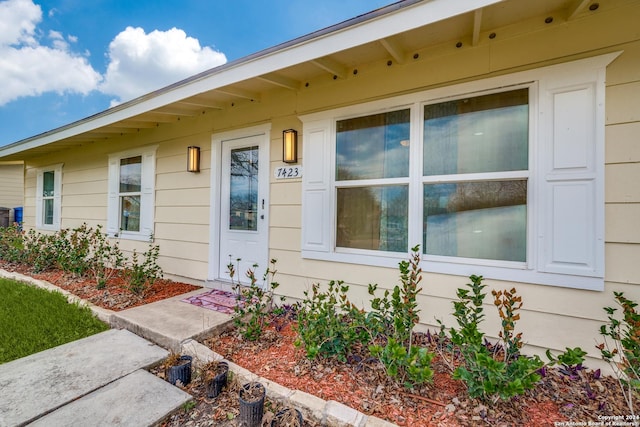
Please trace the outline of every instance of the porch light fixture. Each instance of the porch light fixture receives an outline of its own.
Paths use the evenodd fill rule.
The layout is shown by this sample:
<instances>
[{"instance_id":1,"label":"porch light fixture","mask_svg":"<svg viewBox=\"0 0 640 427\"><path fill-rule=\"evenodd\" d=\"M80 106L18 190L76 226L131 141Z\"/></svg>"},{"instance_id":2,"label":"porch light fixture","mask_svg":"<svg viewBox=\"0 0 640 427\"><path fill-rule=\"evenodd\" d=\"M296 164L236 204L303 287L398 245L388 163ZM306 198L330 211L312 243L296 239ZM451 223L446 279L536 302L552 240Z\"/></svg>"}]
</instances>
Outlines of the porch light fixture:
<instances>
[{"instance_id":1,"label":"porch light fixture","mask_svg":"<svg viewBox=\"0 0 640 427\"><path fill-rule=\"evenodd\" d=\"M283 162L288 163L297 163L297 131L293 129L283 130Z\"/></svg>"},{"instance_id":2,"label":"porch light fixture","mask_svg":"<svg viewBox=\"0 0 640 427\"><path fill-rule=\"evenodd\" d=\"M200 147L196 146L189 146L187 153L187 171L196 173L200 171Z\"/></svg>"}]
</instances>

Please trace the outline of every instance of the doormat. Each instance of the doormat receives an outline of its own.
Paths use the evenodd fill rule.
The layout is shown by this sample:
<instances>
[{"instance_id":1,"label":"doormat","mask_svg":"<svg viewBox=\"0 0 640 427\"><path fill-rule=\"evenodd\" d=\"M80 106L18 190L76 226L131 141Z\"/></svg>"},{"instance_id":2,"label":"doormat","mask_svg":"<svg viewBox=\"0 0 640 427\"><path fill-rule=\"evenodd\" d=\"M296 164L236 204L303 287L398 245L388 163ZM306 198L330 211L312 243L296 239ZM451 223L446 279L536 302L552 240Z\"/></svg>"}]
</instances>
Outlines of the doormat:
<instances>
[{"instance_id":1,"label":"doormat","mask_svg":"<svg viewBox=\"0 0 640 427\"><path fill-rule=\"evenodd\" d=\"M227 314L234 314L234 308L237 304L239 302L238 295L231 292L221 290L213 289L204 293L183 299L180 301L187 303Z\"/></svg>"}]
</instances>

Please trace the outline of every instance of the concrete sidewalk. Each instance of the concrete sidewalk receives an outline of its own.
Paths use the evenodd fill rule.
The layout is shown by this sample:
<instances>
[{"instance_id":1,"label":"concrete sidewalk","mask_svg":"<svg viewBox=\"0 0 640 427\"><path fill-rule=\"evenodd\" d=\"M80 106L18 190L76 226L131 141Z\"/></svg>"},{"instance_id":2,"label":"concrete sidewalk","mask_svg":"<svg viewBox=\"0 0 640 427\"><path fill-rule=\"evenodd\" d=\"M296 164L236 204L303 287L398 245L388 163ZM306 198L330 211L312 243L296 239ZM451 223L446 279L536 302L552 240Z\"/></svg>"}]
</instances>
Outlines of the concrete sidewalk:
<instances>
[{"instance_id":1,"label":"concrete sidewalk","mask_svg":"<svg viewBox=\"0 0 640 427\"><path fill-rule=\"evenodd\" d=\"M2 392L0 410L0 426L21 426L36 421L33 425L52 426L96 426L100 425L123 426L146 426L155 424L184 403L191 399L190 395L158 378L143 369L160 363L168 355L167 351L126 330L111 330L0 365L0 388Z\"/></svg>"}]
</instances>

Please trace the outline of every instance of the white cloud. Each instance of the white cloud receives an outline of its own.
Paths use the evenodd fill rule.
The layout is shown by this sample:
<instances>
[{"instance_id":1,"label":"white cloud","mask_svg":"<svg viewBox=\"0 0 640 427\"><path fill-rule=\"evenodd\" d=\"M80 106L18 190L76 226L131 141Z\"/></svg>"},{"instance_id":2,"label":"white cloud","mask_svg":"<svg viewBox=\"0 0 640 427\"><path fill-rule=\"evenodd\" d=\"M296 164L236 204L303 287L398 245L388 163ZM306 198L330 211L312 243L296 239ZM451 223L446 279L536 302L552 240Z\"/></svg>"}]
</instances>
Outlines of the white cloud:
<instances>
[{"instance_id":1,"label":"white cloud","mask_svg":"<svg viewBox=\"0 0 640 427\"><path fill-rule=\"evenodd\" d=\"M103 92L119 97L112 104L128 100L175 82L200 72L223 64L227 61L225 55L208 47L201 47L198 40L187 36L183 30L173 28L167 31L154 30L148 34L141 28L128 27L118 34L110 44L108 56L110 60L104 80L99 89Z\"/></svg>"},{"instance_id":2,"label":"white cloud","mask_svg":"<svg viewBox=\"0 0 640 427\"><path fill-rule=\"evenodd\" d=\"M153 31L148 34L141 28L128 27L114 38L110 44L108 53L109 63L104 76L94 69L89 61L89 52L78 53L73 51L71 45L77 43L78 38L53 29L45 35L38 27L42 20L42 9L31 0L0 0L0 81L2 85L0 92L0 106L25 96L38 96L47 92L87 94L95 90L117 97L111 105L128 100L226 62L225 55L208 47L201 47L198 40L187 36L183 30L174 28L167 31Z\"/></svg>"},{"instance_id":3,"label":"white cloud","mask_svg":"<svg viewBox=\"0 0 640 427\"><path fill-rule=\"evenodd\" d=\"M70 52L68 43L61 32L51 30L48 35L51 42L51 47L40 44L37 28L42 19L42 9L30 0L8 0L0 2L0 79L2 86L0 93L0 106L24 96L37 96L47 92L87 94L96 88L102 78L100 74L94 70L85 57Z\"/></svg>"}]
</instances>

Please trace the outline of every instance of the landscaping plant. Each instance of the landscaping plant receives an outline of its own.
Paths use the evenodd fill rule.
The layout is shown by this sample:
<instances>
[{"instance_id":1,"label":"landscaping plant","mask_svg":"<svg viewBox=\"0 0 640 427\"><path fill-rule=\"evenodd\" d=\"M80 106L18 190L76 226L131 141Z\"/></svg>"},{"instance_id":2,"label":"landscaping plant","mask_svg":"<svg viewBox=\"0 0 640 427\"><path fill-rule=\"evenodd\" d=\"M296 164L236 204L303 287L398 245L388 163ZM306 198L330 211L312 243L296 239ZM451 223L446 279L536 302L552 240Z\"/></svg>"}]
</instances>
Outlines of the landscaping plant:
<instances>
[{"instance_id":1,"label":"landscaping plant","mask_svg":"<svg viewBox=\"0 0 640 427\"><path fill-rule=\"evenodd\" d=\"M372 340L383 341L369 346L370 353L382 362L389 376L399 379L408 388L431 380L433 375L431 365L434 355L425 348L417 348L412 345L414 326L419 322L419 318L416 298L421 290L418 286L422 278L422 271L419 265L421 256L419 246L412 247L412 253L409 261L404 260L399 263L400 279L401 285L396 285L389 300L389 290L386 290L383 297L373 298L371 304L372 310L367 316L367 325L372 333ZM369 285L369 294L374 296L378 285Z\"/></svg>"},{"instance_id":2,"label":"landscaping plant","mask_svg":"<svg viewBox=\"0 0 640 427\"><path fill-rule=\"evenodd\" d=\"M276 259L270 259L271 267L268 267L264 273L263 280L265 287L258 285L255 273L256 265L249 269L246 274L250 281L249 286L243 286L239 283L234 287L238 296L238 302L234 307L234 322L240 333L247 340L254 341L260 338L266 324L269 313L273 307L274 290L280 285L273 280L277 271L275 268ZM235 271L230 268L230 274ZM233 267L233 263L229 264Z\"/></svg>"},{"instance_id":3,"label":"landscaping plant","mask_svg":"<svg viewBox=\"0 0 640 427\"><path fill-rule=\"evenodd\" d=\"M522 394L525 390L533 388L541 377L537 371L545 365L536 355L532 358L519 354L518 350L521 343L520 335L513 335L514 324L520 317L514 312L521 307L521 301L515 295L515 290L495 294L495 303L502 319L502 328L501 337L505 343L501 360L485 345L484 334L479 327L484 318L483 301L486 295L483 291L486 285L482 284L482 276L471 275L469 289L457 289L458 301L454 301L454 315L460 329L451 328L450 333L451 341L461 356L461 365L454 369L453 378L461 380L466 384L470 396L494 404L498 399L507 400L514 396Z\"/></svg>"},{"instance_id":4,"label":"landscaping plant","mask_svg":"<svg viewBox=\"0 0 640 427\"><path fill-rule=\"evenodd\" d=\"M614 292L614 296L617 303L622 309L622 319L617 319L616 314L617 308L605 307L604 309L608 317L608 323L601 326L600 333L604 338L604 342L597 345L604 360L610 364L617 378L631 415L635 414L634 403L640 396L640 313L636 312L637 303L626 298L623 292Z\"/></svg>"},{"instance_id":5,"label":"landscaping plant","mask_svg":"<svg viewBox=\"0 0 640 427\"><path fill-rule=\"evenodd\" d=\"M130 261L126 265L124 269L124 276L127 283L127 289L137 295L142 295L157 280L163 278L163 273L157 262L159 255L159 246L150 244L148 248L142 255L142 261L138 253L134 248Z\"/></svg>"},{"instance_id":6,"label":"landscaping plant","mask_svg":"<svg viewBox=\"0 0 640 427\"><path fill-rule=\"evenodd\" d=\"M347 295L349 287L342 281L332 281L328 282L328 289L324 293L320 289L320 284L313 284L311 291L304 291L305 297L298 308L297 345L303 345L309 358L335 356L343 362L356 343L368 342L369 334L364 327L364 313L349 301Z\"/></svg>"}]
</instances>

